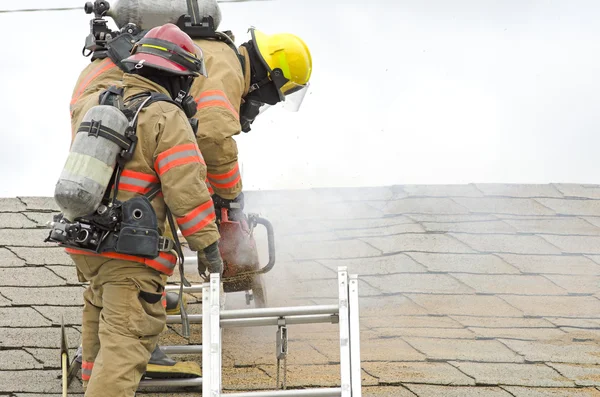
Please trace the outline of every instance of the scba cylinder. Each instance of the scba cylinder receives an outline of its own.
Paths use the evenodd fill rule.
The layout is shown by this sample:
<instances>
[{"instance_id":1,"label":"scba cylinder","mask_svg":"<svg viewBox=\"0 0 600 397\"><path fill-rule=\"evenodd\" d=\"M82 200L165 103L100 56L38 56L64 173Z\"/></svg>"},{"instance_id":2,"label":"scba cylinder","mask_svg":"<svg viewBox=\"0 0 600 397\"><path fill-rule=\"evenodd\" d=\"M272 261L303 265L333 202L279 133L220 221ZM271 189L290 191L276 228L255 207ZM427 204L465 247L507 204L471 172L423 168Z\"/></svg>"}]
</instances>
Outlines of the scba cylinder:
<instances>
[{"instance_id":1,"label":"scba cylinder","mask_svg":"<svg viewBox=\"0 0 600 397\"><path fill-rule=\"evenodd\" d=\"M134 23L143 30L148 30L154 27L163 25L167 23L176 23L180 16L186 14L191 14L188 9L188 0L116 0L118 1L112 2L108 14L115 22L119 29L129 23ZM216 30L221 22L221 12L217 0L192 0L192 12L197 13L199 17L205 17L212 16Z\"/></svg>"},{"instance_id":2,"label":"scba cylinder","mask_svg":"<svg viewBox=\"0 0 600 397\"><path fill-rule=\"evenodd\" d=\"M127 117L118 109L111 106L99 105L91 108L85 115L81 123L65 164L55 188L54 198L67 220L73 221L77 218L93 213L99 206L107 188L116 165L117 157L123 149L116 143L102 136L102 131L108 131L120 135L126 143L125 134L129 123Z\"/></svg>"}]
</instances>

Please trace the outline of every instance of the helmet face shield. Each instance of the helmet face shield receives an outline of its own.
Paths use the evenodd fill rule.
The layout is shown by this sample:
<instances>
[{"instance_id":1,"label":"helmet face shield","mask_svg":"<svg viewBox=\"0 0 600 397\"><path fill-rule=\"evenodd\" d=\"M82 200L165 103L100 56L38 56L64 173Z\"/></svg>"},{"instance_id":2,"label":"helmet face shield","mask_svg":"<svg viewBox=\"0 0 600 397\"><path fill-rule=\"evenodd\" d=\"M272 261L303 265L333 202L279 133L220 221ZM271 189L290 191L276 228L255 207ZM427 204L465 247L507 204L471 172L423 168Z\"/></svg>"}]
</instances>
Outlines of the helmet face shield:
<instances>
[{"instance_id":1,"label":"helmet face shield","mask_svg":"<svg viewBox=\"0 0 600 397\"><path fill-rule=\"evenodd\" d=\"M285 99L282 103L282 107L287 110L293 112L297 112L301 105L308 90L309 84L304 85L300 85L293 83L289 82L285 85L291 87L285 91Z\"/></svg>"}]
</instances>

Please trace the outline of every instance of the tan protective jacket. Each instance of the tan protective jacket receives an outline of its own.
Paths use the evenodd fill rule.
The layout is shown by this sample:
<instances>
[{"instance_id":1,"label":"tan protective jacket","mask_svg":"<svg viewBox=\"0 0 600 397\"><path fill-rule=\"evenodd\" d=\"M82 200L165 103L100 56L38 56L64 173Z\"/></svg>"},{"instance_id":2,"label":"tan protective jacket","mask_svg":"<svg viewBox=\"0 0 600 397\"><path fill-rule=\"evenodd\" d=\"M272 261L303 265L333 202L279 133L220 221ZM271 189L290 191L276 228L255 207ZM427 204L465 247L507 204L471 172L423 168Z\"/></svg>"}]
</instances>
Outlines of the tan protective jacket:
<instances>
[{"instance_id":1,"label":"tan protective jacket","mask_svg":"<svg viewBox=\"0 0 600 397\"><path fill-rule=\"evenodd\" d=\"M238 152L237 145L233 137L241 132L241 127L239 119L240 105L249 88L250 78L250 68L249 59L243 47L239 49L245 57L246 66L243 74L240 61L235 51L222 41L209 39L197 39L193 41L203 50L208 78L197 78L192 86L190 94L194 97L198 105L198 110L195 116L199 123L197 137L198 145L206 161L208 182L216 194L227 199L234 199L242 192L242 184L238 161Z\"/></svg>"},{"instance_id":2,"label":"tan protective jacket","mask_svg":"<svg viewBox=\"0 0 600 397\"><path fill-rule=\"evenodd\" d=\"M113 85L120 86L123 75L121 69L114 64L109 57L104 59L98 59L89 64L81 73L74 88L70 104L70 108L72 131L72 138L73 140L77 129L86 112L92 107L98 104L98 97L101 92Z\"/></svg>"},{"instance_id":3,"label":"tan protective jacket","mask_svg":"<svg viewBox=\"0 0 600 397\"><path fill-rule=\"evenodd\" d=\"M218 240L219 235L215 221L215 214L213 204L205 182L206 174L206 166L187 118L180 108L171 103L160 101L152 104L140 111L138 118L136 134L139 140L132 159L126 163L119 182L118 200L124 201L147 192L157 184L161 184L161 193L152 200L152 205L156 213L161 231L165 231L166 204L171 211L179 228L192 250L199 251ZM129 97L146 92L158 92L169 95L164 88L141 76L125 74L123 78L124 94L125 102ZM169 275L173 272L175 262L164 256L152 261L143 261L149 266ZM130 260L134 257L111 253L102 255Z\"/></svg>"}]
</instances>

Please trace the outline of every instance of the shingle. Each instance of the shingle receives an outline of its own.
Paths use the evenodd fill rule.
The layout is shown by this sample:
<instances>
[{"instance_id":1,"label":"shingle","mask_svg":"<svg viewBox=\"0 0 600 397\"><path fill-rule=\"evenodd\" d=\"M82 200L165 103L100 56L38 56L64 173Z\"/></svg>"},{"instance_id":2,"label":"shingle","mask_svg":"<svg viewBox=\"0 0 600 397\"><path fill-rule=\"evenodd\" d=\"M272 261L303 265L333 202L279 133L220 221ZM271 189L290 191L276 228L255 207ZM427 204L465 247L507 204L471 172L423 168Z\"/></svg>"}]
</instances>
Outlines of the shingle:
<instances>
[{"instance_id":1,"label":"shingle","mask_svg":"<svg viewBox=\"0 0 600 397\"><path fill-rule=\"evenodd\" d=\"M532 199L526 198L495 198L487 197L485 198L453 198L454 201L463 207L474 213L493 214L533 215L554 215L554 211L544 206Z\"/></svg>"},{"instance_id":2,"label":"shingle","mask_svg":"<svg viewBox=\"0 0 600 397\"><path fill-rule=\"evenodd\" d=\"M13 304L20 305L52 305L71 306L83 304L82 296L84 289L80 287L56 287L34 288L25 288L3 287L2 294L12 300Z\"/></svg>"},{"instance_id":3,"label":"shingle","mask_svg":"<svg viewBox=\"0 0 600 397\"><path fill-rule=\"evenodd\" d=\"M446 254L416 253L413 252L406 254L414 259L419 263L427 267L428 270L434 272L451 272L493 274L510 274L519 273L519 270L508 264L496 255L462 254Z\"/></svg>"},{"instance_id":4,"label":"shingle","mask_svg":"<svg viewBox=\"0 0 600 397\"><path fill-rule=\"evenodd\" d=\"M418 252L458 253L474 253L474 251L466 245L446 235L428 234L409 234L405 235L361 239L366 242L387 254L392 253L417 251Z\"/></svg>"},{"instance_id":5,"label":"shingle","mask_svg":"<svg viewBox=\"0 0 600 397\"><path fill-rule=\"evenodd\" d=\"M467 233L514 233L517 231L513 227L503 221L497 220L499 221L475 222L465 222L439 223L423 222L422 224L425 229L430 232L444 232Z\"/></svg>"},{"instance_id":6,"label":"shingle","mask_svg":"<svg viewBox=\"0 0 600 397\"><path fill-rule=\"evenodd\" d=\"M567 295L567 290L561 288L542 276L524 275L486 275L464 274L454 274L453 276L479 293L494 294L509 294L532 295Z\"/></svg>"},{"instance_id":7,"label":"shingle","mask_svg":"<svg viewBox=\"0 0 600 397\"><path fill-rule=\"evenodd\" d=\"M595 318L600 316L600 301L594 297L584 296L513 296L507 295L501 297L513 306L523 311L528 316L565 317L586 317Z\"/></svg>"},{"instance_id":8,"label":"shingle","mask_svg":"<svg viewBox=\"0 0 600 397\"><path fill-rule=\"evenodd\" d=\"M403 185L403 190L410 196L440 197L483 197L483 193L476 188L475 185L470 184L468 185Z\"/></svg>"},{"instance_id":9,"label":"shingle","mask_svg":"<svg viewBox=\"0 0 600 397\"><path fill-rule=\"evenodd\" d=\"M370 397L415 397L415 394L401 386L381 386L371 387L367 386L362 388L362 395Z\"/></svg>"},{"instance_id":10,"label":"shingle","mask_svg":"<svg viewBox=\"0 0 600 397\"><path fill-rule=\"evenodd\" d=\"M550 185L508 184L481 184L475 184L476 188L481 191L487 196L521 197L562 197L562 194L554 186Z\"/></svg>"},{"instance_id":11,"label":"shingle","mask_svg":"<svg viewBox=\"0 0 600 397\"><path fill-rule=\"evenodd\" d=\"M61 370L25 370L23 371L0 371L0 392L16 393L21 392L48 393L52 392L57 393L61 392L60 374Z\"/></svg>"},{"instance_id":12,"label":"shingle","mask_svg":"<svg viewBox=\"0 0 600 397\"><path fill-rule=\"evenodd\" d=\"M454 278L447 275L437 274L403 274L399 275L361 276L361 279L385 293L473 293L473 289L461 283Z\"/></svg>"},{"instance_id":13,"label":"shingle","mask_svg":"<svg viewBox=\"0 0 600 397\"><path fill-rule=\"evenodd\" d=\"M600 200L563 199L545 199L542 198L536 199L539 203L561 215L579 215L600 216Z\"/></svg>"},{"instance_id":14,"label":"shingle","mask_svg":"<svg viewBox=\"0 0 600 397\"><path fill-rule=\"evenodd\" d=\"M53 197L19 197L20 200L25 203L27 211L37 210L56 211L60 211L59 207L56 203Z\"/></svg>"},{"instance_id":15,"label":"shingle","mask_svg":"<svg viewBox=\"0 0 600 397\"><path fill-rule=\"evenodd\" d=\"M69 265L73 266L73 262L67 253L66 255L64 248L56 247L37 248L27 247L11 247L12 250L21 258L25 259L26 263L32 265Z\"/></svg>"},{"instance_id":16,"label":"shingle","mask_svg":"<svg viewBox=\"0 0 600 397\"><path fill-rule=\"evenodd\" d=\"M64 325L81 325L82 321L82 306L34 306L35 310L39 312L46 318L51 320L54 325L60 325L62 316L64 316Z\"/></svg>"},{"instance_id":17,"label":"shingle","mask_svg":"<svg viewBox=\"0 0 600 397\"><path fill-rule=\"evenodd\" d=\"M485 235L463 234L452 234L452 236L465 244L469 247L480 252L501 253L530 254L561 254L561 250L549 243L539 236L515 235Z\"/></svg>"},{"instance_id":18,"label":"shingle","mask_svg":"<svg viewBox=\"0 0 600 397\"><path fill-rule=\"evenodd\" d=\"M529 340L533 341L538 340L547 340L549 341L561 338L566 336L565 332L558 328L498 328L476 327L469 327L469 330L476 334L477 336L482 338L505 339L510 339Z\"/></svg>"},{"instance_id":19,"label":"shingle","mask_svg":"<svg viewBox=\"0 0 600 397\"><path fill-rule=\"evenodd\" d=\"M340 266L347 266L349 273L355 273L361 276L376 275L385 275L397 273L425 272L428 270L416 262L408 256L403 254L382 256L367 258L356 258L336 260L319 260L319 262L331 269L335 270Z\"/></svg>"},{"instance_id":20,"label":"shingle","mask_svg":"<svg viewBox=\"0 0 600 397\"><path fill-rule=\"evenodd\" d=\"M584 254L600 254L600 236L569 236L547 235L543 235L542 238L560 249L563 253Z\"/></svg>"},{"instance_id":21,"label":"shingle","mask_svg":"<svg viewBox=\"0 0 600 397\"><path fill-rule=\"evenodd\" d=\"M35 328L4 328L0 329L2 336L0 340L0 347L5 348L38 347L53 348L60 346L61 331L60 327L39 327ZM67 328L66 331L69 347L77 348L80 342L80 334L74 328Z\"/></svg>"},{"instance_id":22,"label":"shingle","mask_svg":"<svg viewBox=\"0 0 600 397\"><path fill-rule=\"evenodd\" d=\"M600 364L600 346L592 342L574 342L570 340L532 341L527 341L508 339L503 339L502 342L513 350L524 356L527 361L534 362L576 363L579 364Z\"/></svg>"},{"instance_id":23,"label":"shingle","mask_svg":"<svg viewBox=\"0 0 600 397\"><path fill-rule=\"evenodd\" d=\"M423 383L443 385L475 385L474 380L447 363L419 362L374 362L372 363L364 363L362 367L370 374L378 378L381 384L416 383Z\"/></svg>"},{"instance_id":24,"label":"shingle","mask_svg":"<svg viewBox=\"0 0 600 397\"><path fill-rule=\"evenodd\" d=\"M554 368L563 375L572 380L579 386L600 386L600 366L596 365L581 365L569 364L549 363L548 365Z\"/></svg>"},{"instance_id":25,"label":"shingle","mask_svg":"<svg viewBox=\"0 0 600 397\"><path fill-rule=\"evenodd\" d=\"M439 386L429 385L409 384L405 386L415 393L419 397L511 397L509 393L498 387L467 387Z\"/></svg>"},{"instance_id":26,"label":"shingle","mask_svg":"<svg viewBox=\"0 0 600 397\"><path fill-rule=\"evenodd\" d=\"M26 207L23 202L16 198L0 198L0 212L21 212L26 210Z\"/></svg>"},{"instance_id":27,"label":"shingle","mask_svg":"<svg viewBox=\"0 0 600 397\"><path fill-rule=\"evenodd\" d=\"M555 328L555 325L547 319L533 318L507 317L489 317L467 316L453 315L451 318L463 325L469 327L476 327L480 328L484 327L491 328L532 328L536 329L545 328Z\"/></svg>"},{"instance_id":28,"label":"shingle","mask_svg":"<svg viewBox=\"0 0 600 397\"><path fill-rule=\"evenodd\" d=\"M570 388L539 388L525 387L505 386L503 388L512 393L513 397L600 397L600 391L592 388L576 388L578 389Z\"/></svg>"},{"instance_id":29,"label":"shingle","mask_svg":"<svg viewBox=\"0 0 600 397\"><path fill-rule=\"evenodd\" d=\"M0 268L0 287L5 287L9 286L14 287L22 287L27 286L31 287L38 286L60 286L65 284L65 280L57 276L51 271L42 267L19 267L15 268Z\"/></svg>"},{"instance_id":30,"label":"shingle","mask_svg":"<svg viewBox=\"0 0 600 397\"><path fill-rule=\"evenodd\" d=\"M519 363L524 361L523 358L508 348L498 341L488 340L444 339L427 338L405 337L404 339L413 347L427 355L429 360L454 360L484 362L488 363L493 362L512 362Z\"/></svg>"},{"instance_id":31,"label":"shingle","mask_svg":"<svg viewBox=\"0 0 600 397\"><path fill-rule=\"evenodd\" d=\"M17 267L25 265L25 261L16 256L13 252L5 248L0 248L0 267Z\"/></svg>"},{"instance_id":32,"label":"shingle","mask_svg":"<svg viewBox=\"0 0 600 397\"><path fill-rule=\"evenodd\" d=\"M470 211L450 199L444 198L406 198L401 200L389 201L384 208L384 213L389 214L466 214Z\"/></svg>"},{"instance_id":33,"label":"shingle","mask_svg":"<svg viewBox=\"0 0 600 397\"><path fill-rule=\"evenodd\" d=\"M600 276L580 275L547 275L546 277L559 286L573 294L594 294L600 292Z\"/></svg>"},{"instance_id":34,"label":"shingle","mask_svg":"<svg viewBox=\"0 0 600 397\"><path fill-rule=\"evenodd\" d=\"M430 313L444 315L457 315L488 316L492 317L499 316L508 317L515 316L520 317L522 312L498 298L491 296L469 295L428 295L406 294L410 299L425 309Z\"/></svg>"},{"instance_id":35,"label":"shingle","mask_svg":"<svg viewBox=\"0 0 600 397\"><path fill-rule=\"evenodd\" d=\"M0 372L10 370L19 370L36 369L44 367L39 362L35 360L33 356L28 353L24 350L0 350Z\"/></svg>"},{"instance_id":36,"label":"shingle","mask_svg":"<svg viewBox=\"0 0 600 397\"><path fill-rule=\"evenodd\" d=\"M400 327L405 328L442 328L446 329L453 328L463 328L463 325L449 317L441 316L390 316L374 317L374 316L361 318L361 324L373 329L380 328Z\"/></svg>"},{"instance_id":37,"label":"shingle","mask_svg":"<svg viewBox=\"0 0 600 397\"><path fill-rule=\"evenodd\" d=\"M51 245L43 241L48 237L49 230L43 229L0 229L0 245L14 247L46 247Z\"/></svg>"},{"instance_id":38,"label":"shingle","mask_svg":"<svg viewBox=\"0 0 600 397\"><path fill-rule=\"evenodd\" d=\"M452 364L459 368L461 371L474 378L478 384L485 385L508 385L531 386L556 387L571 387L575 384L568 379L562 376L555 370L543 364L523 364L499 363L453 362Z\"/></svg>"},{"instance_id":39,"label":"shingle","mask_svg":"<svg viewBox=\"0 0 600 397\"><path fill-rule=\"evenodd\" d=\"M7 307L1 308L0 306L0 327L30 327L49 326L52 324L46 318L31 308L27 307Z\"/></svg>"},{"instance_id":40,"label":"shingle","mask_svg":"<svg viewBox=\"0 0 600 397\"><path fill-rule=\"evenodd\" d=\"M0 228L5 229L15 229L30 228L34 228L38 225L33 222L24 215L20 213L0 213Z\"/></svg>"},{"instance_id":41,"label":"shingle","mask_svg":"<svg viewBox=\"0 0 600 397\"><path fill-rule=\"evenodd\" d=\"M593 225L581 219L572 217L563 217L559 218L555 218L531 220L524 220L508 219L503 221L510 225L515 229L520 233L547 234L575 235L579 234L584 235L600 235L600 228Z\"/></svg>"},{"instance_id":42,"label":"shingle","mask_svg":"<svg viewBox=\"0 0 600 397\"><path fill-rule=\"evenodd\" d=\"M560 256L552 255L548 256L538 255L525 255L503 254L497 254L504 260L524 273L541 274L578 274L595 275L600 274L600 265L594 262L590 259L584 256Z\"/></svg>"},{"instance_id":43,"label":"shingle","mask_svg":"<svg viewBox=\"0 0 600 397\"><path fill-rule=\"evenodd\" d=\"M54 212L51 213L47 212L25 212L24 215L34 223L39 228L48 228L47 224L53 220L53 216L58 213Z\"/></svg>"},{"instance_id":44,"label":"shingle","mask_svg":"<svg viewBox=\"0 0 600 397\"><path fill-rule=\"evenodd\" d=\"M281 248L283 252L291 255L294 259L299 260L330 259L359 258L357 257L371 257L381 255L380 251L360 240L340 240L338 241L308 242L299 242L295 244L287 244Z\"/></svg>"},{"instance_id":45,"label":"shingle","mask_svg":"<svg viewBox=\"0 0 600 397\"><path fill-rule=\"evenodd\" d=\"M572 197L577 198L583 198L600 199L600 188L598 185L592 186L588 185L588 186L577 184L567 184L564 183L560 184L553 184L565 197L570 198Z\"/></svg>"},{"instance_id":46,"label":"shingle","mask_svg":"<svg viewBox=\"0 0 600 397\"><path fill-rule=\"evenodd\" d=\"M413 337L433 339L455 340L456 339L476 339L476 334L465 328L433 328L425 327L421 328L413 327L404 328L402 324L390 324L390 327L386 328L377 328L376 330L379 335L387 340L391 338L404 337Z\"/></svg>"}]
</instances>

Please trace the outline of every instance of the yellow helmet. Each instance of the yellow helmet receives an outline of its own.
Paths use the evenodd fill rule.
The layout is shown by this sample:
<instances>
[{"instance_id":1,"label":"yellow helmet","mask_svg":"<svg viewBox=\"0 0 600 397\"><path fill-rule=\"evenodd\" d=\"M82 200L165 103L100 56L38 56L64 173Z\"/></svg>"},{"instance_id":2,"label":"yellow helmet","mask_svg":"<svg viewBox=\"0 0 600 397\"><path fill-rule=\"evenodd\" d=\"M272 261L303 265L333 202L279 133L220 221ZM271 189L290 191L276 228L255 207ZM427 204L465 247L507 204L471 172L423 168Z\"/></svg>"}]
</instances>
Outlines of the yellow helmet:
<instances>
[{"instance_id":1,"label":"yellow helmet","mask_svg":"<svg viewBox=\"0 0 600 397\"><path fill-rule=\"evenodd\" d=\"M268 35L254 28L250 28L251 34L257 50L264 65L267 69L270 77L276 85L279 92L280 99L285 101L285 96L307 88L312 70L312 60L310 51L304 41L294 34L283 33ZM278 78L280 73L283 73L284 79Z\"/></svg>"}]
</instances>

